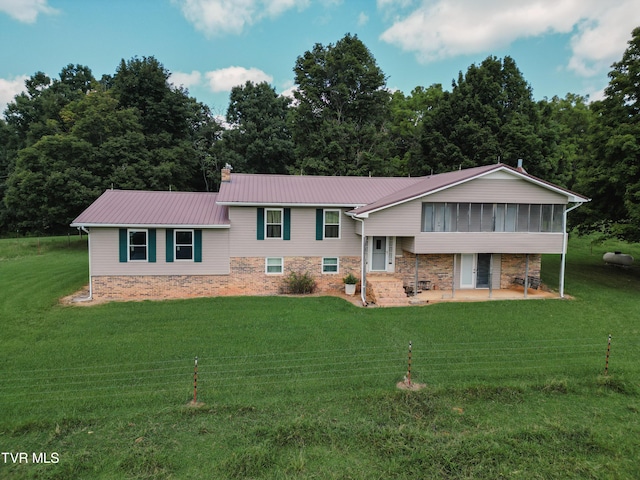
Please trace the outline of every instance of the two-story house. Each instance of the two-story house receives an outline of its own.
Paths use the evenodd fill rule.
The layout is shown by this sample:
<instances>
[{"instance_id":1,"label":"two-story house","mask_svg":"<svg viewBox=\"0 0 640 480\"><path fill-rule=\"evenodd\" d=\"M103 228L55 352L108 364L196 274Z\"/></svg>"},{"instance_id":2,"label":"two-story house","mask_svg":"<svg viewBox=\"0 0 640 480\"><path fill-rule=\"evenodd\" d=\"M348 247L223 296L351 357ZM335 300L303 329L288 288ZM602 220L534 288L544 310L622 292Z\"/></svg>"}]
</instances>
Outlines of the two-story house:
<instances>
[{"instance_id":1,"label":"two-story house","mask_svg":"<svg viewBox=\"0 0 640 480\"><path fill-rule=\"evenodd\" d=\"M94 298L172 298L226 295L269 295L281 292L283 276L293 271L313 274L321 293L341 290L343 277L350 272L359 277L362 302L375 301L376 279L397 279L397 287L422 284L443 290L508 288L518 280L539 282L541 254L560 254L564 257L567 248L566 213L589 199L505 165L497 164L423 177L348 177L235 174L224 168L219 193L153 192L108 190L71 223L89 233L90 291ZM560 280L560 296L564 295L564 268Z\"/></svg>"}]
</instances>

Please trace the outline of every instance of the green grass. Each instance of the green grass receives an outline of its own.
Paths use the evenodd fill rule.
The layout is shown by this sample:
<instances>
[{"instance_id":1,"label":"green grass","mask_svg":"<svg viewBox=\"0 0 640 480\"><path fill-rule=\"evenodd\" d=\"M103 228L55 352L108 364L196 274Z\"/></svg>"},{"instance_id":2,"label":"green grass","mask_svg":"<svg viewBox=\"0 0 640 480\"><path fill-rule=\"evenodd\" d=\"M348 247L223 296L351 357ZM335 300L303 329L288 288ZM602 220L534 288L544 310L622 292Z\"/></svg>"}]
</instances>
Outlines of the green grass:
<instances>
[{"instance_id":1,"label":"green grass","mask_svg":"<svg viewBox=\"0 0 640 480\"><path fill-rule=\"evenodd\" d=\"M32 247L12 254L14 239L0 240L0 452L58 452L59 463L45 465L5 463L0 455L0 478L66 479L71 478L510 478L640 478L640 273L637 265L627 270L603 265L604 251L621 250L640 259L640 245L613 244L591 245L589 239L571 239L567 267L566 293L575 299L446 304L392 309L358 308L337 298L317 297L216 298L181 301L114 303L89 307L59 305L57 299L80 288L87 279L87 259L80 241L41 239L40 254ZM419 392L399 391L394 385L406 375L408 341L413 341L412 378L428 386ZM544 282L557 287L559 256L543 258ZM192 408L194 357L198 355L198 408ZM613 336L608 376L603 375L608 334Z\"/></svg>"}]
</instances>

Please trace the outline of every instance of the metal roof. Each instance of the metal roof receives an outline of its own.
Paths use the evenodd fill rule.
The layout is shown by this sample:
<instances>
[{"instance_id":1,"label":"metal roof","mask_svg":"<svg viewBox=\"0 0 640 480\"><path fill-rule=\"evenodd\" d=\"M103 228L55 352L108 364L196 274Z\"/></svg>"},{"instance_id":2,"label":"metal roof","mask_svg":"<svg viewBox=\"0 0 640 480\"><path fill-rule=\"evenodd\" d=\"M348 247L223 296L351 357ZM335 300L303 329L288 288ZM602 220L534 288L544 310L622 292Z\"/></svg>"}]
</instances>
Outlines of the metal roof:
<instances>
[{"instance_id":1,"label":"metal roof","mask_svg":"<svg viewBox=\"0 0 640 480\"><path fill-rule=\"evenodd\" d=\"M172 226L188 226L229 227L228 208L216 203L218 193L190 192L147 191L113 190L107 190L83 212L75 219L71 225L76 227L89 226L151 226L155 225Z\"/></svg>"},{"instance_id":2,"label":"metal roof","mask_svg":"<svg viewBox=\"0 0 640 480\"><path fill-rule=\"evenodd\" d=\"M427 195L497 171L504 171L525 180L567 196L570 202L585 202L590 200L575 193L503 164L494 164L423 177L363 177L232 174L230 182L222 182L219 193L186 192L107 190L79 216L73 221L72 226L203 226L225 228L229 227L228 206L323 206L350 207L352 215L365 217L370 213Z\"/></svg>"},{"instance_id":3,"label":"metal roof","mask_svg":"<svg viewBox=\"0 0 640 480\"><path fill-rule=\"evenodd\" d=\"M231 177L231 182L222 182L217 202L224 205L293 205L334 206L355 207L368 204L391 194L411 187L419 182L422 178L395 177L304 176L284 175L239 174L234 173Z\"/></svg>"}]
</instances>

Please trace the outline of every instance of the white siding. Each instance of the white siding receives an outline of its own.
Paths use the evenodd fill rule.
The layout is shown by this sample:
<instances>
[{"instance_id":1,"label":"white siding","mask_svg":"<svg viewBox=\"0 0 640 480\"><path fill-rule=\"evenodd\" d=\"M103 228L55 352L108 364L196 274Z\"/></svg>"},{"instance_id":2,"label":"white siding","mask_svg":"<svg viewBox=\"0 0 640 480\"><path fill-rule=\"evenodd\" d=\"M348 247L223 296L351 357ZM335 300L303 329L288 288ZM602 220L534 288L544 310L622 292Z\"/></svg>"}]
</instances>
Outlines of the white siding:
<instances>
[{"instance_id":1,"label":"white siding","mask_svg":"<svg viewBox=\"0 0 640 480\"><path fill-rule=\"evenodd\" d=\"M230 269L229 244L229 229L202 229L202 262L182 261L166 262L165 229L156 229L156 262L119 262L119 228L91 228L90 232L91 242L91 272L93 276L110 275L203 275L229 274Z\"/></svg>"},{"instance_id":2,"label":"white siding","mask_svg":"<svg viewBox=\"0 0 640 480\"><path fill-rule=\"evenodd\" d=\"M257 240L257 207L229 207L229 216L231 224L230 235L230 253L232 257L308 256L359 256L361 249L361 238L355 233L356 221L341 213L340 238L334 239L316 240L316 208L291 208L291 221L290 240L272 239Z\"/></svg>"}]
</instances>

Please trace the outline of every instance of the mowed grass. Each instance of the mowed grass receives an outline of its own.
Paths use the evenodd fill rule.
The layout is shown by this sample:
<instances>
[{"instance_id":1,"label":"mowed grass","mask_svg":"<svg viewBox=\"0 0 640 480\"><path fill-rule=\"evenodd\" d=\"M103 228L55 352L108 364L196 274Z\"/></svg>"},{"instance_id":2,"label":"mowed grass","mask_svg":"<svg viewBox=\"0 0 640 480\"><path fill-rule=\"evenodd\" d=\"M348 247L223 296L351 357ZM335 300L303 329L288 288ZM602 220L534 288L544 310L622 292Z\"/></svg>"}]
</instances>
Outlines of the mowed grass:
<instances>
[{"instance_id":1,"label":"mowed grass","mask_svg":"<svg viewBox=\"0 0 640 480\"><path fill-rule=\"evenodd\" d=\"M640 259L640 246L615 243L592 245L588 239L571 239L565 292L574 299L445 304L404 308L359 308L334 297L259 297L198 299L182 301L113 303L94 306L65 306L57 301L85 285L88 273L85 242L64 238L47 240L47 248L8 253L17 239L0 240L0 452L28 452L30 463L14 463L0 455L0 478L188 478L541 478L640 478L640 267L625 269L603 265L602 253L619 249ZM427 384L423 390L407 392L395 388L408 371L408 341L412 342L412 381ZM543 258L544 283L557 288L559 255ZM57 463L33 464L32 453L57 454ZM197 407L188 405L194 396L194 359L198 357ZM608 334L612 337L608 376L604 374Z\"/></svg>"}]
</instances>

